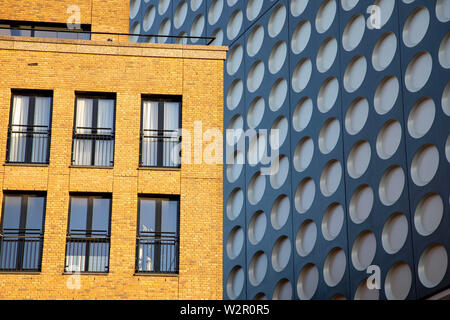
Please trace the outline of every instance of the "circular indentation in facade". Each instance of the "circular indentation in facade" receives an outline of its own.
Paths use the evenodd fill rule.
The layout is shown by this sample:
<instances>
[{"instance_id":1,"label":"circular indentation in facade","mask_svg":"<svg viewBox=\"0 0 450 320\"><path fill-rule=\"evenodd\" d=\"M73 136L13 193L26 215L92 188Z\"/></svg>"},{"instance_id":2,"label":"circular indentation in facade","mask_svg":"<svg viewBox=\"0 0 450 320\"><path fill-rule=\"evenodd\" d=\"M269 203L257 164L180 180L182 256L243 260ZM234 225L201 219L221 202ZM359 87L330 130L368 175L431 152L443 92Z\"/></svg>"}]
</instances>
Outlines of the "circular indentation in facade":
<instances>
[{"instance_id":1,"label":"circular indentation in facade","mask_svg":"<svg viewBox=\"0 0 450 320\"><path fill-rule=\"evenodd\" d=\"M339 161L334 159L328 162L325 166L322 172L320 179L320 187L322 194L326 197L333 195L337 190L341 182L342 174L342 167Z\"/></svg>"},{"instance_id":2,"label":"circular indentation in facade","mask_svg":"<svg viewBox=\"0 0 450 320\"><path fill-rule=\"evenodd\" d=\"M444 204L441 196L435 193L429 193L422 198L418 204L415 211L414 216L414 221L415 227L418 233L423 236L427 236L432 234L439 226L442 220L444 211Z\"/></svg>"},{"instance_id":3,"label":"circular indentation in facade","mask_svg":"<svg viewBox=\"0 0 450 320\"><path fill-rule=\"evenodd\" d=\"M319 72L324 73L330 69L334 63L337 55L338 44L336 39L332 37L328 37L330 38L325 39L321 45L319 49L318 54L316 60L316 65Z\"/></svg>"},{"instance_id":4,"label":"circular indentation in facade","mask_svg":"<svg viewBox=\"0 0 450 320\"><path fill-rule=\"evenodd\" d=\"M426 144L419 149L416 153L412 161L411 168L411 176L414 183L418 186L424 186L431 182L437 172L439 165L439 152L436 146L430 144Z\"/></svg>"},{"instance_id":5,"label":"circular indentation in facade","mask_svg":"<svg viewBox=\"0 0 450 320\"><path fill-rule=\"evenodd\" d=\"M313 140L309 137L303 137L299 142L294 152L294 156L293 163L294 167L298 172L302 172L306 170L309 166L313 158L314 152L314 144Z\"/></svg>"},{"instance_id":6,"label":"circular indentation in facade","mask_svg":"<svg viewBox=\"0 0 450 320\"><path fill-rule=\"evenodd\" d=\"M262 198L264 194L266 185L266 181L265 176L260 173L261 172L256 172L251 179L248 188L248 199L250 203L250 204L254 205L258 203Z\"/></svg>"},{"instance_id":7,"label":"circular indentation in facade","mask_svg":"<svg viewBox=\"0 0 450 320\"><path fill-rule=\"evenodd\" d=\"M281 31L283 28L285 24L286 18L286 7L280 3L273 11L269 19L268 26L268 32L269 36L273 38L277 36Z\"/></svg>"},{"instance_id":8,"label":"circular indentation in facade","mask_svg":"<svg viewBox=\"0 0 450 320\"><path fill-rule=\"evenodd\" d=\"M347 11L349 11L351 10L358 4L359 0L341 0L341 4L343 9Z\"/></svg>"},{"instance_id":9,"label":"circular indentation in facade","mask_svg":"<svg viewBox=\"0 0 450 320\"><path fill-rule=\"evenodd\" d=\"M296 248L297 252L300 256L305 257L311 253L314 248L317 238L317 227L315 223L311 220L305 220L301 225L297 233L296 238Z\"/></svg>"},{"instance_id":10,"label":"circular indentation in facade","mask_svg":"<svg viewBox=\"0 0 450 320\"><path fill-rule=\"evenodd\" d=\"M450 81L449 81L444 89L441 100L442 108L444 112L447 116L450 116Z\"/></svg>"},{"instance_id":11,"label":"circular indentation in facade","mask_svg":"<svg viewBox=\"0 0 450 320\"><path fill-rule=\"evenodd\" d=\"M274 84L271 89L269 96L269 108L273 111L277 111L284 103L286 99L288 88L287 81L283 78L279 78Z\"/></svg>"},{"instance_id":12,"label":"circular indentation in facade","mask_svg":"<svg viewBox=\"0 0 450 320\"><path fill-rule=\"evenodd\" d=\"M377 247L375 235L370 231L367 230L360 233L353 243L351 256L353 265L357 271L363 271L367 269L372 263L375 256Z\"/></svg>"},{"instance_id":13,"label":"circular indentation in facade","mask_svg":"<svg viewBox=\"0 0 450 320\"><path fill-rule=\"evenodd\" d=\"M380 158L384 160L391 158L397 151L400 145L402 137L402 129L400 123L396 120L389 120L384 124L379 133L377 137L376 147L377 153Z\"/></svg>"},{"instance_id":14,"label":"circular indentation in facade","mask_svg":"<svg viewBox=\"0 0 450 320\"><path fill-rule=\"evenodd\" d=\"M170 5L170 0L159 0L158 7L158 11L159 15L163 15L168 9Z\"/></svg>"},{"instance_id":15,"label":"circular indentation in facade","mask_svg":"<svg viewBox=\"0 0 450 320\"><path fill-rule=\"evenodd\" d=\"M136 17L139 11L140 6L141 2L141 0L131 0L130 5L130 19L132 19Z\"/></svg>"},{"instance_id":16,"label":"circular indentation in facade","mask_svg":"<svg viewBox=\"0 0 450 320\"><path fill-rule=\"evenodd\" d=\"M241 45L235 45L230 51L228 55L227 64L227 72L230 76L231 75L235 74L239 68L242 62L243 58L243 49Z\"/></svg>"},{"instance_id":17,"label":"circular indentation in facade","mask_svg":"<svg viewBox=\"0 0 450 320\"><path fill-rule=\"evenodd\" d=\"M268 64L269 72L273 74L275 74L279 72L285 63L287 54L287 47L286 42L282 41L278 41L275 45L270 54Z\"/></svg>"},{"instance_id":18,"label":"circular indentation in facade","mask_svg":"<svg viewBox=\"0 0 450 320\"><path fill-rule=\"evenodd\" d=\"M198 15L193 22L191 28L190 32L191 40L194 44L195 43L199 40L199 38L197 38L202 36L205 24L205 19L203 15Z\"/></svg>"},{"instance_id":19,"label":"circular indentation in facade","mask_svg":"<svg viewBox=\"0 0 450 320\"><path fill-rule=\"evenodd\" d=\"M341 294L337 293L339 294L335 294L331 299L332 300L347 300L345 296L346 295Z\"/></svg>"},{"instance_id":20,"label":"circular indentation in facade","mask_svg":"<svg viewBox=\"0 0 450 320\"><path fill-rule=\"evenodd\" d=\"M309 263L303 267L299 275L297 285L297 293L301 300L308 300L312 299L317 289L319 281L319 272L317 267L313 264Z\"/></svg>"},{"instance_id":21,"label":"circular indentation in facade","mask_svg":"<svg viewBox=\"0 0 450 320\"><path fill-rule=\"evenodd\" d=\"M217 23L221 16L223 11L224 4L223 0L214 0L211 4L208 11L208 23L211 25L213 25Z\"/></svg>"},{"instance_id":22,"label":"circular indentation in facade","mask_svg":"<svg viewBox=\"0 0 450 320\"><path fill-rule=\"evenodd\" d=\"M255 92L260 86L264 78L265 68L264 63L260 60L255 62L254 62L248 73L247 80L247 87L250 93L251 92Z\"/></svg>"},{"instance_id":23,"label":"circular indentation in facade","mask_svg":"<svg viewBox=\"0 0 450 320\"><path fill-rule=\"evenodd\" d=\"M243 207L244 201L244 196L243 192L241 188L235 188L230 194L227 201L226 211L228 219L232 221L236 219L241 213Z\"/></svg>"},{"instance_id":24,"label":"circular indentation in facade","mask_svg":"<svg viewBox=\"0 0 450 320\"><path fill-rule=\"evenodd\" d=\"M405 184L405 175L403 169L399 166L393 165L386 170L383 175L380 182L379 187L379 196L382 203L386 206L390 206L397 202L401 195L402 195Z\"/></svg>"},{"instance_id":25,"label":"circular indentation in facade","mask_svg":"<svg viewBox=\"0 0 450 320\"><path fill-rule=\"evenodd\" d=\"M263 118L265 110L265 102L263 98L261 97L257 97L251 102L247 116L247 123L249 127L253 129L257 127L261 122Z\"/></svg>"},{"instance_id":26,"label":"circular indentation in facade","mask_svg":"<svg viewBox=\"0 0 450 320\"><path fill-rule=\"evenodd\" d=\"M395 76L391 75L386 77L381 81L376 90L374 98L374 106L375 110L378 114L383 115L389 112L394 106L398 98L400 87L398 80Z\"/></svg>"},{"instance_id":27,"label":"circular indentation in facade","mask_svg":"<svg viewBox=\"0 0 450 320\"><path fill-rule=\"evenodd\" d=\"M345 120L345 125L347 132L351 135L355 135L359 133L364 127L367 121L369 113L369 105L368 100L362 97L359 97L352 102L346 113Z\"/></svg>"},{"instance_id":28,"label":"circular indentation in facade","mask_svg":"<svg viewBox=\"0 0 450 320\"><path fill-rule=\"evenodd\" d=\"M227 25L227 39L232 40L237 37L241 29L243 21L243 15L242 11L238 9L239 10L234 11L230 18L230 19Z\"/></svg>"},{"instance_id":29,"label":"circular indentation in facade","mask_svg":"<svg viewBox=\"0 0 450 320\"><path fill-rule=\"evenodd\" d=\"M305 89L308 84L311 77L312 71L312 63L310 59L309 58L305 58L300 61L299 62L293 72L292 77L292 87L294 91L298 93Z\"/></svg>"},{"instance_id":30,"label":"circular indentation in facade","mask_svg":"<svg viewBox=\"0 0 450 320\"><path fill-rule=\"evenodd\" d=\"M311 34L311 25L309 21L307 20L302 20L297 26L292 34L291 45L292 52L295 54L299 54L300 53L305 49L308 44Z\"/></svg>"},{"instance_id":31,"label":"circular indentation in facade","mask_svg":"<svg viewBox=\"0 0 450 320\"><path fill-rule=\"evenodd\" d=\"M412 285L412 273L410 268L408 264L404 262L399 262L394 264L388 272L385 281L385 293L388 300L405 300L410 292Z\"/></svg>"},{"instance_id":32,"label":"circular indentation in facade","mask_svg":"<svg viewBox=\"0 0 450 320\"><path fill-rule=\"evenodd\" d=\"M338 203L332 203L326 210L323 216L322 223L321 227L323 236L326 240L331 241L335 239L340 233L342 229L344 221L344 216L345 216L343 207Z\"/></svg>"},{"instance_id":33,"label":"circular indentation in facade","mask_svg":"<svg viewBox=\"0 0 450 320\"><path fill-rule=\"evenodd\" d=\"M373 4L377 7L373 7L379 10L375 12L376 18L373 20L377 20L375 24L370 24L371 28L376 27L380 29L381 28L388 22L391 17L394 10L396 4L395 1L389 0L376 0Z\"/></svg>"},{"instance_id":34,"label":"circular indentation in facade","mask_svg":"<svg viewBox=\"0 0 450 320\"><path fill-rule=\"evenodd\" d=\"M293 291L291 283L287 279L283 278L275 286L272 298L274 300L291 300Z\"/></svg>"},{"instance_id":35,"label":"circular indentation in facade","mask_svg":"<svg viewBox=\"0 0 450 320\"><path fill-rule=\"evenodd\" d=\"M319 146L319 150L324 154L328 154L333 151L339 141L340 133L340 127L339 120L335 118L329 118L325 123L321 129L319 135L319 140L318 144Z\"/></svg>"},{"instance_id":36,"label":"circular indentation in facade","mask_svg":"<svg viewBox=\"0 0 450 320\"><path fill-rule=\"evenodd\" d=\"M273 189L277 189L281 188L284 184L288 176L289 172L289 162L288 158L284 155L281 155L280 157L273 161L273 162L270 168L270 183Z\"/></svg>"},{"instance_id":37,"label":"circular indentation in facade","mask_svg":"<svg viewBox=\"0 0 450 320\"><path fill-rule=\"evenodd\" d=\"M201 7L203 0L191 0L191 10L195 12L196 11Z\"/></svg>"},{"instance_id":38,"label":"circular indentation in facade","mask_svg":"<svg viewBox=\"0 0 450 320\"><path fill-rule=\"evenodd\" d=\"M295 200L295 206L296 210L300 213L304 213L308 211L312 205L314 201L315 193L315 184L313 180L309 177L302 180L297 187L294 202Z\"/></svg>"},{"instance_id":39,"label":"circular indentation in facade","mask_svg":"<svg viewBox=\"0 0 450 320\"><path fill-rule=\"evenodd\" d=\"M228 90L227 99L227 108L230 110L234 110L239 104L241 100L243 93L243 84L241 79L235 79Z\"/></svg>"},{"instance_id":40,"label":"circular indentation in facade","mask_svg":"<svg viewBox=\"0 0 450 320\"><path fill-rule=\"evenodd\" d=\"M262 25L257 25L250 33L248 38L247 41L247 54L251 57L255 56L259 51L264 41L264 29Z\"/></svg>"},{"instance_id":41,"label":"circular indentation in facade","mask_svg":"<svg viewBox=\"0 0 450 320\"><path fill-rule=\"evenodd\" d=\"M439 61L442 67L448 69L450 69L450 32L447 32L447 33L444 37L440 45L439 52Z\"/></svg>"},{"instance_id":42,"label":"circular indentation in facade","mask_svg":"<svg viewBox=\"0 0 450 320\"><path fill-rule=\"evenodd\" d=\"M243 247L244 241L244 233L243 229L239 226L235 226L231 231L228 236L228 238L226 244L227 254L230 259L235 259L241 252Z\"/></svg>"},{"instance_id":43,"label":"circular indentation in facade","mask_svg":"<svg viewBox=\"0 0 450 320\"><path fill-rule=\"evenodd\" d=\"M248 232L249 241L254 245L258 244L263 238L265 234L267 225L267 219L265 213L262 211L258 211L253 214L253 215L249 223Z\"/></svg>"},{"instance_id":44,"label":"circular indentation in facade","mask_svg":"<svg viewBox=\"0 0 450 320\"><path fill-rule=\"evenodd\" d=\"M297 17L304 12L308 4L309 0L291 0L290 3L291 3L290 7L292 16Z\"/></svg>"},{"instance_id":45,"label":"circular indentation in facade","mask_svg":"<svg viewBox=\"0 0 450 320\"><path fill-rule=\"evenodd\" d=\"M425 287L430 288L436 287L440 283L444 277L447 271L448 261L448 257L446 248L440 244L431 244L424 250L420 257L419 262L418 269L418 273L420 281Z\"/></svg>"},{"instance_id":46,"label":"circular indentation in facade","mask_svg":"<svg viewBox=\"0 0 450 320\"><path fill-rule=\"evenodd\" d=\"M286 267L289 262L291 254L291 243L288 237L286 236L282 236L277 239L277 240L273 248L272 253L272 266L275 271L279 272L286 268Z\"/></svg>"},{"instance_id":47,"label":"circular indentation in facade","mask_svg":"<svg viewBox=\"0 0 450 320\"><path fill-rule=\"evenodd\" d=\"M170 19L167 18L163 20L160 26L158 33L158 43L164 43L166 42L168 38L165 36L170 35L171 29L171 23Z\"/></svg>"},{"instance_id":48,"label":"circular indentation in facade","mask_svg":"<svg viewBox=\"0 0 450 320\"><path fill-rule=\"evenodd\" d=\"M270 144L273 150L277 150L282 146L286 139L288 132L288 120L283 116L279 116L274 122L271 129L270 134Z\"/></svg>"},{"instance_id":49,"label":"circular indentation in facade","mask_svg":"<svg viewBox=\"0 0 450 320\"><path fill-rule=\"evenodd\" d=\"M372 188L368 185L365 184L358 187L353 194L350 201L349 213L351 219L354 223L359 224L365 221L369 216L372 210L374 201L374 194Z\"/></svg>"},{"instance_id":50,"label":"circular indentation in facade","mask_svg":"<svg viewBox=\"0 0 450 320\"><path fill-rule=\"evenodd\" d=\"M407 89L411 92L416 92L422 89L427 83L431 74L432 70L433 63L431 55L427 52L422 51L418 53L413 57L406 70L405 79L405 84Z\"/></svg>"},{"instance_id":51,"label":"circular indentation in facade","mask_svg":"<svg viewBox=\"0 0 450 320\"><path fill-rule=\"evenodd\" d=\"M129 37L130 42L136 42L138 41L141 27L140 23L137 20L133 25L131 29L131 34L136 34L134 35Z\"/></svg>"},{"instance_id":52,"label":"circular indentation in facade","mask_svg":"<svg viewBox=\"0 0 450 320\"><path fill-rule=\"evenodd\" d=\"M335 104L337 100L339 91L339 84L338 80L334 77L328 77L323 83L319 91L317 99L317 106L320 112L325 113L329 111Z\"/></svg>"},{"instance_id":53,"label":"circular indentation in facade","mask_svg":"<svg viewBox=\"0 0 450 320\"><path fill-rule=\"evenodd\" d=\"M357 90L362 84L365 78L367 70L367 62L365 56L356 56L351 60L346 69L344 76L344 87L347 92L351 93Z\"/></svg>"},{"instance_id":54,"label":"circular indentation in facade","mask_svg":"<svg viewBox=\"0 0 450 320\"><path fill-rule=\"evenodd\" d=\"M393 213L387 220L383 228L382 235L382 245L385 251L390 254L394 254L401 250L406 242L408 234L408 221L405 215L401 213Z\"/></svg>"},{"instance_id":55,"label":"circular indentation in facade","mask_svg":"<svg viewBox=\"0 0 450 320\"><path fill-rule=\"evenodd\" d=\"M439 21L444 23L450 21L450 1L448 0L437 0L436 5L436 15Z\"/></svg>"},{"instance_id":56,"label":"circular indentation in facade","mask_svg":"<svg viewBox=\"0 0 450 320\"><path fill-rule=\"evenodd\" d=\"M245 280L245 276L243 268L239 266L235 266L231 271L228 276L226 284L226 289L228 297L233 300L237 299L241 293L243 289Z\"/></svg>"},{"instance_id":57,"label":"circular indentation in facade","mask_svg":"<svg viewBox=\"0 0 450 320\"><path fill-rule=\"evenodd\" d=\"M361 14L357 14L351 18L347 24L344 30L342 38L342 42L343 48L347 51L351 51L357 48L363 38L365 30L366 22L364 16Z\"/></svg>"},{"instance_id":58,"label":"circular indentation in facade","mask_svg":"<svg viewBox=\"0 0 450 320\"><path fill-rule=\"evenodd\" d=\"M397 49L397 39L396 35L392 32L388 32L381 37L377 42L374 48L372 56L372 65L376 71L382 71L388 67L394 59Z\"/></svg>"},{"instance_id":59,"label":"circular indentation in facade","mask_svg":"<svg viewBox=\"0 0 450 320\"><path fill-rule=\"evenodd\" d=\"M239 0L227 0L227 4L229 7L233 7Z\"/></svg>"},{"instance_id":60,"label":"circular indentation in facade","mask_svg":"<svg viewBox=\"0 0 450 320\"><path fill-rule=\"evenodd\" d=\"M445 151L446 157L448 162L450 163L450 133L449 136L447 138L445 146Z\"/></svg>"},{"instance_id":61,"label":"circular indentation in facade","mask_svg":"<svg viewBox=\"0 0 450 320\"><path fill-rule=\"evenodd\" d=\"M180 2L175 11L173 20L174 26L177 29L179 29L184 23L187 16L188 8L187 2L185 1L181 1L183 2Z\"/></svg>"},{"instance_id":62,"label":"circular indentation in facade","mask_svg":"<svg viewBox=\"0 0 450 320\"><path fill-rule=\"evenodd\" d=\"M148 31L152 26L154 22L156 14L156 10L154 6L149 6L146 11L144 15L143 24L143 29L144 31Z\"/></svg>"},{"instance_id":63,"label":"circular indentation in facade","mask_svg":"<svg viewBox=\"0 0 450 320\"><path fill-rule=\"evenodd\" d=\"M277 230L281 229L286 223L289 217L290 211L290 203L289 198L285 195L280 195L275 201L272 207L271 214L271 222L274 229Z\"/></svg>"},{"instance_id":64,"label":"circular indentation in facade","mask_svg":"<svg viewBox=\"0 0 450 320\"><path fill-rule=\"evenodd\" d=\"M248 158L248 162L250 166L254 166L260 162L263 158L266 153L267 143L266 138L267 140L266 134L262 132L263 133L258 133L253 136L250 140L247 157Z\"/></svg>"},{"instance_id":65,"label":"circular indentation in facade","mask_svg":"<svg viewBox=\"0 0 450 320\"><path fill-rule=\"evenodd\" d=\"M261 292L257 294L256 294L253 299L254 300L268 300L267 296L262 292Z\"/></svg>"},{"instance_id":66,"label":"circular indentation in facade","mask_svg":"<svg viewBox=\"0 0 450 320\"><path fill-rule=\"evenodd\" d=\"M367 278L363 280L362 280L358 286L354 297L355 300L379 300L379 289L369 289L368 284L368 280Z\"/></svg>"},{"instance_id":67,"label":"circular indentation in facade","mask_svg":"<svg viewBox=\"0 0 450 320\"><path fill-rule=\"evenodd\" d=\"M316 21L315 23L317 32L321 33L321 34L327 31L331 26L332 25L336 15L337 7L335 0L324 0L321 5L317 13L316 17Z\"/></svg>"},{"instance_id":68,"label":"circular indentation in facade","mask_svg":"<svg viewBox=\"0 0 450 320\"><path fill-rule=\"evenodd\" d=\"M434 122L436 111L435 105L434 101L430 98L421 98L414 106L411 111L408 118L408 130L411 136L418 139L426 135L431 128Z\"/></svg>"},{"instance_id":69,"label":"circular indentation in facade","mask_svg":"<svg viewBox=\"0 0 450 320\"><path fill-rule=\"evenodd\" d=\"M243 134L243 121L242 117L238 114L231 119L229 125L227 129L226 138L227 145L231 145L230 146L234 145L239 142L239 141Z\"/></svg>"},{"instance_id":70,"label":"circular indentation in facade","mask_svg":"<svg viewBox=\"0 0 450 320\"><path fill-rule=\"evenodd\" d=\"M405 23L403 29L403 40L404 44L408 47L414 47L422 41L426 34L428 30L430 19L430 15L428 9L425 7L418 7L410 14Z\"/></svg>"},{"instance_id":71,"label":"circular indentation in facade","mask_svg":"<svg viewBox=\"0 0 450 320\"><path fill-rule=\"evenodd\" d=\"M243 168L244 162L244 156L242 152L238 151L237 151L228 159L227 164L227 168L226 172L227 180L231 183L235 182L239 177L241 174Z\"/></svg>"},{"instance_id":72,"label":"circular indentation in facade","mask_svg":"<svg viewBox=\"0 0 450 320\"><path fill-rule=\"evenodd\" d=\"M223 45L223 30L219 28L216 28L211 35L214 39L211 43L211 45L219 46Z\"/></svg>"},{"instance_id":73,"label":"circular indentation in facade","mask_svg":"<svg viewBox=\"0 0 450 320\"><path fill-rule=\"evenodd\" d=\"M371 158L371 149L370 144L366 141L358 141L352 148L349 154L347 161L347 169L349 176L353 178L353 179L357 179L361 177L367 170L369 166Z\"/></svg>"},{"instance_id":74,"label":"circular indentation in facade","mask_svg":"<svg viewBox=\"0 0 450 320\"><path fill-rule=\"evenodd\" d=\"M247 19L250 21L252 21L257 18L263 6L264 0L249 0L247 6L246 11Z\"/></svg>"},{"instance_id":75,"label":"circular indentation in facade","mask_svg":"<svg viewBox=\"0 0 450 320\"><path fill-rule=\"evenodd\" d=\"M333 248L328 254L325 260L323 270L323 274L325 282L329 287L334 287L341 282L345 273L346 267L346 256L344 251L340 248Z\"/></svg>"},{"instance_id":76,"label":"circular indentation in facade","mask_svg":"<svg viewBox=\"0 0 450 320\"><path fill-rule=\"evenodd\" d=\"M248 274L249 272L249 279L250 283L254 286L258 286L264 279L266 275L268 266L268 259L266 254L262 251L258 251L258 252L254 254L250 262L249 269Z\"/></svg>"},{"instance_id":77,"label":"circular indentation in facade","mask_svg":"<svg viewBox=\"0 0 450 320\"><path fill-rule=\"evenodd\" d=\"M294 111L293 116L293 128L298 132L299 132L305 129L308 125L311 119L313 111L313 103L311 99L307 97L303 97L297 104Z\"/></svg>"}]
</instances>

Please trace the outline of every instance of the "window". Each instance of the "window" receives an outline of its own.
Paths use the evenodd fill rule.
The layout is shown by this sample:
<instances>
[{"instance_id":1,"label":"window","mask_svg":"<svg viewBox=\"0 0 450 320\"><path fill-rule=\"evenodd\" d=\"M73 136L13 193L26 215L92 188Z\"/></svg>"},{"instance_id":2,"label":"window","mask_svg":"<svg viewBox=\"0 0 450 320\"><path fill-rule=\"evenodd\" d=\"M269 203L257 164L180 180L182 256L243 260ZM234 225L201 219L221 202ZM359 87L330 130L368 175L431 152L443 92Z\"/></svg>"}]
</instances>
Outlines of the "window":
<instances>
[{"instance_id":1,"label":"window","mask_svg":"<svg viewBox=\"0 0 450 320\"><path fill-rule=\"evenodd\" d=\"M173 97L165 97L159 98L153 98L143 99L142 106L141 133L141 144L140 167L180 167L180 148L181 108L181 98Z\"/></svg>"},{"instance_id":2,"label":"window","mask_svg":"<svg viewBox=\"0 0 450 320\"><path fill-rule=\"evenodd\" d=\"M50 38L67 39L90 40L91 36L90 37L91 25L80 25L80 29L69 29L66 24L23 21L16 21L0 20L0 35L17 36L31 37Z\"/></svg>"},{"instance_id":3,"label":"window","mask_svg":"<svg viewBox=\"0 0 450 320\"><path fill-rule=\"evenodd\" d=\"M115 96L106 94L103 96L85 96L81 95L77 96L76 101L75 120L73 137L72 165L87 166L113 166L114 148Z\"/></svg>"},{"instance_id":4,"label":"window","mask_svg":"<svg viewBox=\"0 0 450 320\"><path fill-rule=\"evenodd\" d=\"M70 199L70 208L66 247L65 272L108 272L109 268L110 228L111 196L93 195L73 195Z\"/></svg>"},{"instance_id":5,"label":"window","mask_svg":"<svg viewBox=\"0 0 450 320\"><path fill-rule=\"evenodd\" d=\"M2 223L0 233L0 270L5 271L41 271L41 266L42 248L43 244L45 203L45 195L41 194L4 194L3 205Z\"/></svg>"},{"instance_id":6,"label":"window","mask_svg":"<svg viewBox=\"0 0 450 320\"><path fill-rule=\"evenodd\" d=\"M50 128L52 108L52 92L36 92L28 91L17 91L12 93L12 98L9 129L8 131L7 162L12 163L44 164L48 164L49 160L50 134Z\"/></svg>"},{"instance_id":7,"label":"window","mask_svg":"<svg viewBox=\"0 0 450 320\"><path fill-rule=\"evenodd\" d=\"M136 272L151 273L178 273L179 233L179 197L154 198L140 197L138 209L138 222L136 262Z\"/></svg>"}]
</instances>

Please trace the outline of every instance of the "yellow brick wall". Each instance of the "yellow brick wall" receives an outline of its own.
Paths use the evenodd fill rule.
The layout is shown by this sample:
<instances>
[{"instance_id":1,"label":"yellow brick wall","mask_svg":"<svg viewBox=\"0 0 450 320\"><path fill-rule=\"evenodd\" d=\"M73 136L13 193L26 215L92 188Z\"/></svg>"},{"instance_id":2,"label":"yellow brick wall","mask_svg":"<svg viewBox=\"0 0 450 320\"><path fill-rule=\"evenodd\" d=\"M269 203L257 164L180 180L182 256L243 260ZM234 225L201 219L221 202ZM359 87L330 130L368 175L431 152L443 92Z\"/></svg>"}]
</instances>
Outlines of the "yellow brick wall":
<instances>
[{"instance_id":1,"label":"yellow brick wall","mask_svg":"<svg viewBox=\"0 0 450 320\"><path fill-rule=\"evenodd\" d=\"M0 37L0 207L4 190L39 190L47 192L47 201L42 269L39 274L20 274L0 273L0 299L222 299L222 165L182 164L181 170L138 170L141 94L175 94L183 96L182 115L182 128L193 128L194 121L202 121L203 131L212 128L222 131L223 111L223 62L226 48L220 47L213 48L192 46L137 44L120 45L104 42L91 42L46 40ZM110 271L105 275L81 275L81 289L69 289L67 283L71 276L63 273L69 202L69 192L112 192ZM180 195L180 270L178 276L135 276L134 271L137 218L137 197L139 193ZM53 90L53 114L50 159L49 166L19 166L5 165L7 136L12 88ZM115 92L117 96L116 107L116 124L114 167L110 169L70 168L75 91ZM38 66L28 66L32 61Z\"/></svg>"}]
</instances>

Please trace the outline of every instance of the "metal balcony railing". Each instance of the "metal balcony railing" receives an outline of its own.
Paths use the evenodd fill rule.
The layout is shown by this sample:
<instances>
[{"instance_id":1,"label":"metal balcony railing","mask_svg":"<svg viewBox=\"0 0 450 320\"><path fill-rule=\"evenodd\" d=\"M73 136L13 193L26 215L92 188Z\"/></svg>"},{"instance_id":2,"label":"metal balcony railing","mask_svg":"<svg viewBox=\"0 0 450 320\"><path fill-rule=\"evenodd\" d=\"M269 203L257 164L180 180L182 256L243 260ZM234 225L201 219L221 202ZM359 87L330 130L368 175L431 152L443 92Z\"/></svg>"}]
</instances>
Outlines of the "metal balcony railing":
<instances>
[{"instance_id":1,"label":"metal balcony railing","mask_svg":"<svg viewBox=\"0 0 450 320\"><path fill-rule=\"evenodd\" d=\"M41 271L41 262L43 242L43 235L40 229L3 229L0 233L0 271L16 271L20 272L27 271Z\"/></svg>"},{"instance_id":2,"label":"metal balcony railing","mask_svg":"<svg viewBox=\"0 0 450 320\"><path fill-rule=\"evenodd\" d=\"M49 160L50 127L46 125L22 125L14 124L9 127L8 134L8 140L7 163L25 163L48 164Z\"/></svg>"},{"instance_id":3,"label":"metal balcony railing","mask_svg":"<svg viewBox=\"0 0 450 320\"><path fill-rule=\"evenodd\" d=\"M179 168L181 163L180 158L180 147L181 137L179 134L179 130L164 130L144 129L141 133L141 145L140 166L143 167Z\"/></svg>"},{"instance_id":4,"label":"metal balcony railing","mask_svg":"<svg viewBox=\"0 0 450 320\"><path fill-rule=\"evenodd\" d=\"M73 133L72 165L87 166L113 166L114 152L114 143L115 135L112 128L88 127L77 127Z\"/></svg>"},{"instance_id":5,"label":"metal balcony railing","mask_svg":"<svg viewBox=\"0 0 450 320\"><path fill-rule=\"evenodd\" d=\"M147 232L141 231L137 237L136 254L136 273L171 273L175 274L178 273L179 240L177 233L163 232Z\"/></svg>"},{"instance_id":6,"label":"metal balcony railing","mask_svg":"<svg viewBox=\"0 0 450 320\"><path fill-rule=\"evenodd\" d=\"M107 273L109 269L110 236L106 231L100 230L94 230L90 231L82 230L71 230L67 236L66 247L65 272Z\"/></svg>"}]
</instances>

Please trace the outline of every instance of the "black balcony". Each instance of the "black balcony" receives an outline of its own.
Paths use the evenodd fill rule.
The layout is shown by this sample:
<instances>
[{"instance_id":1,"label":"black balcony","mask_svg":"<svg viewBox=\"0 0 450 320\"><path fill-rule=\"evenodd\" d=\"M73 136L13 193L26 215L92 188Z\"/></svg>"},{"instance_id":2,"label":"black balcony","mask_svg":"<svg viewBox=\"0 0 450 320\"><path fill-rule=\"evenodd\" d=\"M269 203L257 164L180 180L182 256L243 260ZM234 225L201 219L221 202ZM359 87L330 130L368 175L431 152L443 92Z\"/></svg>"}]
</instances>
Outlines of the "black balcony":
<instances>
[{"instance_id":1,"label":"black balcony","mask_svg":"<svg viewBox=\"0 0 450 320\"><path fill-rule=\"evenodd\" d=\"M115 136L112 128L86 127L77 127L73 133L72 165L81 166L113 166L114 152L114 140Z\"/></svg>"},{"instance_id":2,"label":"black balcony","mask_svg":"<svg viewBox=\"0 0 450 320\"><path fill-rule=\"evenodd\" d=\"M39 164L49 164L49 153L50 131L48 126L44 125L23 125L13 124L8 131L8 140L7 163L15 163L22 164L26 163Z\"/></svg>"},{"instance_id":3,"label":"black balcony","mask_svg":"<svg viewBox=\"0 0 450 320\"><path fill-rule=\"evenodd\" d=\"M176 233L162 232L149 232L141 231L137 237L136 254L136 273L154 273L177 274L178 270L179 240Z\"/></svg>"},{"instance_id":4,"label":"black balcony","mask_svg":"<svg viewBox=\"0 0 450 320\"><path fill-rule=\"evenodd\" d=\"M3 229L0 234L0 270L3 271L17 272L32 271L41 271L41 262L43 242L43 235L39 229Z\"/></svg>"},{"instance_id":5,"label":"black balcony","mask_svg":"<svg viewBox=\"0 0 450 320\"><path fill-rule=\"evenodd\" d=\"M180 168L181 161L181 137L179 134L179 130L163 130L143 129L141 135L141 144L140 167Z\"/></svg>"}]
</instances>

